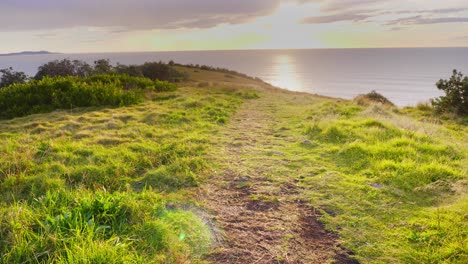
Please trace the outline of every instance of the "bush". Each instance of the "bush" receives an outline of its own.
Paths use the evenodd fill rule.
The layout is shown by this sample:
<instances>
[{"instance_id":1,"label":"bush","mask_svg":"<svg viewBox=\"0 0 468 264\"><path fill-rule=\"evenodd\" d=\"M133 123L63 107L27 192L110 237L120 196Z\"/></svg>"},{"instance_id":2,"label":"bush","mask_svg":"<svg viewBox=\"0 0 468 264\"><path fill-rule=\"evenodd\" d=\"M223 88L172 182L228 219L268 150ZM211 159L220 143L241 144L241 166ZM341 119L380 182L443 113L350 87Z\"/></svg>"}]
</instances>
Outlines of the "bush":
<instances>
[{"instance_id":1,"label":"bush","mask_svg":"<svg viewBox=\"0 0 468 264\"><path fill-rule=\"evenodd\" d=\"M179 82L188 79L187 75L176 70L170 65L159 62L148 62L142 65L125 65L119 64L115 67L113 67L108 59L101 59L94 61L94 67L83 61L64 59L49 62L39 67L38 71L34 78L40 80L45 77L65 77L70 76L83 77L87 77L95 75L110 75L112 74L125 75L133 77L144 77L153 80L157 80L173 82Z\"/></svg>"},{"instance_id":2,"label":"bush","mask_svg":"<svg viewBox=\"0 0 468 264\"><path fill-rule=\"evenodd\" d=\"M116 73L119 74L123 74L135 77L143 77L143 74L140 66L136 65L127 65L119 64L119 62L115 68L114 68Z\"/></svg>"},{"instance_id":3,"label":"bush","mask_svg":"<svg viewBox=\"0 0 468 264\"><path fill-rule=\"evenodd\" d=\"M140 66L141 71L144 77L149 78L153 80L160 80L164 81L177 82L182 81L187 79L187 76L184 74L179 72L172 67L168 65L161 62L148 62Z\"/></svg>"},{"instance_id":4,"label":"bush","mask_svg":"<svg viewBox=\"0 0 468 264\"><path fill-rule=\"evenodd\" d=\"M392 102L382 95L381 95L374 90L369 93L361 95L360 95L354 99L358 104L363 105L368 105L372 103L378 103L384 105L390 106L394 106L394 104Z\"/></svg>"},{"instance_id":5,"label":"bush","mask_svg":"<svg viewBox=\"0 0 468 264\"><path fill-rule=\"evenodd\" d=\"M93 74L93 69L90 65L85 62L77 60L71 61L68 59L61 60L57 60L49 62L39 67L37 73L34 78L40 80L46 76L51 77L57 77L62 76L60 77L72 76L85 77L89 76Z\"/></svg>"},{"instance_id":6,"label":"bush","mask_svg":"<svg viewBox=\"0 0 468 264\"><path fill-rule=\"evenodd\" d=\"M113 67L108 59L100 59L96 61L94 61L94 74L109 74L113 72Z\"/></svg>"},{"instance_id":7,"label":"bush","mask_svg":"<svg viewBox=\"0 0 468 264\"><path fill-rule=\"evenodd\" d=\"M27 75L23 72L16 72L10 67L11 68L1 69L0 72L1 76L0 81L0 88L5 87L11 85L15 83L25 83L28 79Z\"/></svg>"},{"instance_id":8,"label":"bush","mask_svg":"<svg viewBox=\"0 0 468 264\"><path fill-rule=\"evenodd\" d=\"M92 75L94 71L91 65L83 61L77 60L73 60L72 62L74 69L75 76L81 77L85 77L90 76Z\"/></svg>"},{"instance_id":9,"label":"bush","mask_svg":"<svg viewBox=\"0 0 468 264\"><path fill-rule=\"evenodd\" d=\"M138 90L125 90L114 83L92 82L88 83L72 77L60 77L52 78L46 77L39 81L34 80L24 84L15 84L0 90L0 119L7 119L37 113L49 112L58 109L69 109L74 107L105 106L121 106L133 104L141 101L143 98L142 92Z\"/></svg>"},{"instance_id":10,"label":"bush","mask_svg":"<svg viewBox=\"0 0 468 264\"><path fill-rule=\"evenodd\" d=\"M453 113L459 115L468 115L468 77L464 77L462 73L454 70L452 75L450 79L446 80L441 79L436 85L438 89L445 92L445 96L440 97L436 99L432 100L432 103L438 113L448 112Z\"/></svg>"},{"instance_id":11,"label":"bush","mask_svg":"<svg viewBox=\"0 0 468 264\"><path fill-rule=\"evenodd\" d=\"M135 77L124 74L122 75L96 75L89 77L85 79L86 82L91 83L99 82L105 84L113 84L119 87L121 87L125 90L138 89L142 89L151 90L159 92L169 91L173 91L177 88L175 85L166 81L152 80L148 78L140 77Z\"/></svg>"}]
</instances>

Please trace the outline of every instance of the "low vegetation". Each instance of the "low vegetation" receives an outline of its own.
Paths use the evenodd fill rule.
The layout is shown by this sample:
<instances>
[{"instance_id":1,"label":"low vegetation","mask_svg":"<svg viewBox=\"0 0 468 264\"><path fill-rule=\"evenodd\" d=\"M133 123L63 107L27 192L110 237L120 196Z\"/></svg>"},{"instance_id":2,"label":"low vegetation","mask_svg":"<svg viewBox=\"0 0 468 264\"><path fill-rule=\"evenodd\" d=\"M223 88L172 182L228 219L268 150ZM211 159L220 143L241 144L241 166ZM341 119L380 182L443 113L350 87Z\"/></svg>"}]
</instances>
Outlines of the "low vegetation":
<instances>
[{"instance_id":1,"label":"low vegetation","mask_svg":"<svg viewBox=\"0 0 468 264\"><path fill-rule=\"evenodd\" d=\"M316 160L321 156L321 162L309 169L312 176L304 180L305 184L316 191L311 194L312 204L321 204L326 210L324 218L331 228L339 232L347 242L347 246L367 261L393 262L398 260L407 263L462 263L467 252L464 244L467 238L467 221L461 212L466 212L468 203L465 193L457 193L457 190L466 188L467 154L466 144L456 139L459 135L454 131L441 131L423 123L412 126L410 121L381 109L357 109L353 106L339 106L333 103L320 106L332 109L339 114L333 117L322 116L316 110L312 115L317 121L305 129L305 134L312 143L303 150L306 158ZM434 129L433 134L424 133L420 129Z\"/></svg>"},{"instance_id":2,"label":"low vegetation","mask_svg":"<svg viewBox=\"0 0 468 264\"><path fill-rule=\"evenodd\" d=\"M82 61L65 59L60 61L52 61L40 66L35 77L28 81L28 77L23 72L14 72L12 68L1 70L0 88L0 119L5 119L23 116L31 114L49 112L59 109L72 109L76 107L105 106L126 106L143 101L145 92L157 92L174 91L177 86L167 80L176 81L178 77L184 75L166 64L160 63L148 63L138 66L142 73L141 75L131 76L114 68L108 60L96 60L93 67Z\"/></svg>"},{"instance_id":3,"label":"low vegetation","mask_svg":"<svg viewBox=\"0 0 468 264\"><path fill-rule=\"evenodd\" d=\"M382 96L374 92L349 101L276 90L257 80L221 70L208 71L200 66L185 67L173 64L146 64L147 68L170 67L181 76L190 77L176 89L174 83L183 79L161 79L144 71L145 67L119 65L114 67L104 60L91 67L75 62L65 64L82 70L50 77L46 75L28 82L12 84L0 89L0 119L0 134L0 263L176 263L203 262L217 235L199 200L199 188L215 173L224 173L223 169L233 166L242 174L253 168L269 186L269 193L252 193L248 196L255 211L260 204L271 210L282 210L286 198L308 204L329 230L339 235L343 247L354 253L354 258L364 263L465 263L468 256L468 173L467 123L447 117L441 118L432 112L441 106L460 115L463 108L446 108L464 101L463 93L446 93L462 95L462 99L439 99L433 104L399 110ZM260 157L238 152L239 163L223 165L223 144L234 140L219 132L227 122L239 122L231 116L244 104L251 104L249 110L266 112L256 116L268 117L269 121L264 130L240 131L232 147L243 143L243 133L266 132L249 135L249 145ZM451 80L439 82L439 87L451 92L453 87L464 88L466 79L457 73ZM255 190L254 183L240 182L234 188ZM294 234L289 234L284 242L295 240ZM267 147L257 142L270 142Z\"/></svg>"},{"instance_id":4,"label":"low vegetation","mask_svg":"<svg viewBox=\"0 0 468 264\"><path fill-rule=\"evenodd\" d=\"M237 89L212 87L208 89L181 88L176 91L156 94L144 102L133 106L111 109L80 108L73 111L60 111L0 122L0 238L0 263L174 263L197 262L210 247L212 235L190 191L205 180L213 164L206 158L212 144L211 138L245 99ZM49 83L56 79L46 78L39 82ZM69 78L59 79L76 86Z\"/></svg>"},{"instance_id":5,"label":"low vegetation","mask_svg":"<svg viewBox=\"0 0 468 264\"><path fill-rule=\"evenodd\" d=\"M381 104L381 105L393 107L394 105L392 102L382 95L378 93L375 91L371 91L370 93L362 95L357 96L354 100L357 104L362 105Z\"/></svg>"},{"instance_id":6,"label":"low vegetation","mask_svg":"<svg viewBox=\"0 0 468 264\"><path fill-rule=\"evenodd\" d=\"M149 78L143 77L136 77L124 74L119 74L117 75L94 75L83 79L86 83L90 84L101 83L107 85L113 85L116 87L120 87L125 90L133 90L137 89L144 90L160 92L175 91L177 86L173 83L167 81L163 81L156 79L154 80Z\"/></svg>"},{"instance_id":7,"label":"low vegetation","mask_svg":"<svg viewBox=\"0 0 468 264\"><path fill-rule=\"evenodd\" d=\"M57 109L72 109L78 107L101 106L124 106L137 103L143 101L144 90L173 90L172 84L151 81L147 79L129 78L125 76L113 77L115 76L94 76L85 80L72 77L57 77L53 78L45 77L39 81L33 80L27 83L21 84L14 84L0 90L0 119L6 119L38 113L50 112ZM127 89L134 86L143 89Z\"/></svg>"}]
</instances>

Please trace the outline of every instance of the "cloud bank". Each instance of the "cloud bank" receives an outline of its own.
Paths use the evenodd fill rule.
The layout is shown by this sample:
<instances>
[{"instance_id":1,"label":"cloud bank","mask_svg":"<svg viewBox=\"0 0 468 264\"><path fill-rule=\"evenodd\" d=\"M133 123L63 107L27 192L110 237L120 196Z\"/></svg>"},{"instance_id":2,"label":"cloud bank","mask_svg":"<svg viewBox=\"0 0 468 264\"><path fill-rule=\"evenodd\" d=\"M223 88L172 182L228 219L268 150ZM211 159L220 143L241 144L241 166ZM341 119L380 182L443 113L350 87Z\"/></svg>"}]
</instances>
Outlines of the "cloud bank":
<instances>
[{"instance_id":1,"label":"cloud bank","mask_svg":"<svg viewBox=\"0 0 468 264\"><path fill-rule=\"evenodd\" d=\"M223 23L232 24L244 23L259 16L269 15L280 5L280 0L242 0L230 1L208 0L108 0L3 0L0 3L0 31L36 30L78 27L111 27L126 28L130 30L149 29L205 28L212 27Z\"/></svg>"},{"instance_id":2,"label":"cloud bank","mask_svg":"<svg viewBox=\"0 0 468 264\"><path fill-rule=\"evenodd\" d=\"M390 25L394 26L434 24L449 23L463 23L468 22L468 14L461 16L458 14L468 12L468 4L464 1L448 0L446 4L441 6L441 0L438 4L434 0L420 1L416 0L411 2L399 0L304 0L301 2L316 3L320 4L321 15L308 17L300 21L305 24L317 24L341 22L360 22L365 21L372 22L378 20L386 21L382 25ZM439 8L422 8L435 6Z\"/></svg>"}]
</instances>

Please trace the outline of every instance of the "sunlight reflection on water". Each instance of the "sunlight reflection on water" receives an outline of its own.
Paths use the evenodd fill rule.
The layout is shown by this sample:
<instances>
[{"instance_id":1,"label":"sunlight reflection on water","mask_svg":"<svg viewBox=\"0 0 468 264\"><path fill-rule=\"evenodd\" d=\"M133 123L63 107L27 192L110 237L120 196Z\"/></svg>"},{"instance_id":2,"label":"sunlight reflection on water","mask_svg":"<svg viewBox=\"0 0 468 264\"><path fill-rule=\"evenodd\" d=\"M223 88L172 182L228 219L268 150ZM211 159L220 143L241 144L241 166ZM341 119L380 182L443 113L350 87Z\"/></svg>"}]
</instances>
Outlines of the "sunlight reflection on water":
<instances>
[{"instance_id":1,"label":"sunlight reflection on water","mask_svg":"<svg viewBox=\"0 0 468 264\"><path fill-rule=\"evenodd\" d=\"M283 88L287 88L290 90L298 91L302 91L303 87L300 81L300 76L298 76L298 72L296 67L296 63L293 57L288 55L279 55L273 58L273 75L275 76L271 83L275 86Z\"/></svg>"}]
</instances>

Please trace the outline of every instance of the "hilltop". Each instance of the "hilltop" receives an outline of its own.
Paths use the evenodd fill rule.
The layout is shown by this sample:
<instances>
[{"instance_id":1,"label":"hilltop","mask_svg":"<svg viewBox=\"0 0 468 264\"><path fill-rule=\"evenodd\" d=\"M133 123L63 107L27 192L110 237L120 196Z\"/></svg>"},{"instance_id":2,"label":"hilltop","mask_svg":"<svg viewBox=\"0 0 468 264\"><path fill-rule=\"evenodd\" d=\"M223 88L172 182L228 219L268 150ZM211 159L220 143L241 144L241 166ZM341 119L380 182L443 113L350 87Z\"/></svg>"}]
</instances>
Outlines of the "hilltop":
<instances>
[{"instance_id":1,"label":"hilltop","mask_svg":"<svg viewBox=\"0 0 468 264\"><path fill-rule=\"evenodd\" d=\"M136 104L117 107L94 106L61 110L0 121L0 263L44 262L71 263L317 263L463 263L467 259L468 225L468 131L466 123L436 117L423 108L399 109L389 104L345 100L283 90L246 76L177 65L176 69L188 76L175 91L146 92L144 100Z\"/></svg>"},{"instance_id":2,"label":"hilltop","mask_svg":"<svg viewBox=\"0 0 468 264\"><path fill-rule=\"evenodd\" d=\"M26 55L38 55L53 54L57 54L57 53L46 51L24 51L22 52L12 53L0 54L0 56L9 56Z\"/></svg>"}]
</instances>

